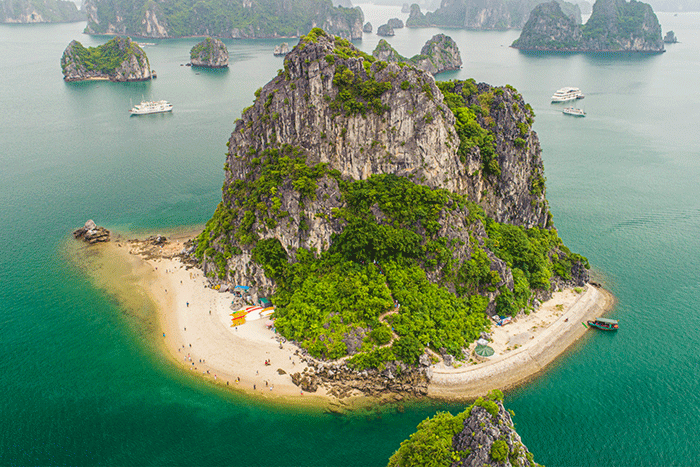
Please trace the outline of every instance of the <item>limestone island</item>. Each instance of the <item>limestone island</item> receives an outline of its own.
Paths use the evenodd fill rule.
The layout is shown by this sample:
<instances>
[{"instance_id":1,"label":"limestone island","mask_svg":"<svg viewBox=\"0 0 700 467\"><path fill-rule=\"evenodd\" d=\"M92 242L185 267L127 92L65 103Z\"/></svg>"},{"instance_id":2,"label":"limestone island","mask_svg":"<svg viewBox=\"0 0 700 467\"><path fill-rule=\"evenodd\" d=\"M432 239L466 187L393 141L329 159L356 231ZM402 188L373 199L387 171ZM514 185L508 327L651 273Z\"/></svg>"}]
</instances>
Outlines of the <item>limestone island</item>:
<instances>
[{"instance_id":1,"label":"limestone island","mask_svg":"<svg viewBox=\"0 0 700 467\"><path fill-rule=\"evenodd\" d=\"M368 22L364 24L363 28L363 32L366 33L372 33L373 29L371 22Z\"/></svg>"},{"instance_id":2,"label":"limestone island","mask_svg":"<svg viewBox=\"0 0 700 467\"><path fill-rule=\"evenodd\" d=\"M85 21L85 13L78 10L74 2L67 0L0 0L0 23L56 23Z\"/></svg>"},{"instance_id":3,"label":"limestone island","mask_svg":"<svg viewBox=\"0 0 700 467\"><path fill-rule=\"evenodd\" d=\"M458 47L452 38L443 34L438 34L426 42L419 55L408 58L401 56L386 40L381 39L374 51L372 55L379 60L387 62L403 63L428 72L433 75L451 70L459 70L462 66L462 61L460 52Z\"/></svg>"},{"instance_id":4,"label":"limestone island","mask_svg":"<svg viewBox=\"0 0 700 467\"><path fill-rule=\"evenodd\" d=\"M534 461L534 457L525 446L516 431L511 416L512 411L507 411L503 405L503 395L501 391L492 390L484 397L480 397L462 412L454 416L447 412L441 412L419 423L416 432L403 442L388 462L387 467L437 466L454 467L480 467L484 466L523 467L540 467Z\"/></svg>"},{"instance_id":5,"label":"limestone island","mask_svg":"<svg viewBox=\"0 0 700 467\"><path fill-rule=\"evenodd\" d=\"M365 16L360 8L334 6L329 0L310 0L281 3L264 0L248 0L241 2L220 2L213 0L134 0L129 2L108 0L85 0L83 7L87 15L86 34L117 34L148 38L210 37L229 38L272 38L299 37L314 26L320 26L337 35L352 40L362 38L362 26Z\"/></svg>"},{"instance_id":6,"label":"limestone island","mask_svg":"<svg viewBox=\"0 0 700 467\"><path fill-rule=\"evenodd\" d=\"M64 52L61 59L61 66L65 81L106 80L119 82L136 81L143 81L152 79L152 73L146 53L137 44L127 37L116 37L101 46L85 48L79 41L73 39Z\"/></svg>"},{"instance_id":7,"label":"limestone island","mask_svg":"<svg viewBox=\"0 0 700 467\"><path fill-rule=\"evenodd\" d=\"M486 2L481 0L442 0L439 8L433 12L422 13L419 4L411 4L409 17L406 22L406 27L412 28L425 27L444 27L477 30L493 30L522 29L534 7L548 0L494 0ZM581 22L581 11L578 4L557 0L564 12L580 25Z\"/></svg>"},{"instance_id":8,"label":"limestone island","mask_svg":"<svg viewBox=\"0 0 700 467\"><path fill-rule=\"evenodd\" d=\"M398 18L392 18L387 21L387 23L391 28L395 29L399 29L404 28L404 24L402 20Z\"/></svg>"},{"instance_id":9,"label":"limestone island","mask_svg":"<svg viewBox=\"0 0 700 467\"><path fill-rule=\"evenodd\" d=\"M195 67L216 68L227 68L229 64L229 54L226 46L221 40L208 37L205 40L197 44L191 49L190 54L191 66Z\"/></svg>"},{"instance_id":10,"label":"limestone island","mask_svg":"<svg viewBox=\"0 0 700 467\"><path fill-rule=\"evenodd\" d=\"M586 24L581 25L563 13L558 3L554 2L541 4L533 10L519 38L511 44L513 48L530 51L595 52L630 52L661 53L665 51L658 19L650 5L643 2L619 0L597 0L593 6L593 11Z\"/></svg>"},{"instance_id":11,"label":"limestone island","mask_svg":"<svg viewBox=\"0 0 700 467\"><path fill-rule=\"evenodd\" d=\"M128 241L117 239L99 248L131 265L136 279L126 282L142 286L158 307L164 345L175 363L215 383L262 397L294 399L294 403L324 403L334 412L361 401L396 402L408 397L475 398L494 388L507 389L531 379L586 331L580 322L603 314L612 304L610 294L590 283L588 259L567 249L558 235L547 203L544 170L532 109L512 85L498 87L469 80L437 83L429 73L401 63L386 63L357 49L349 42L314 28L291 50L277 76L256 92L253 105L243 110L228 141L221 201L203 231Z\"/></svg>"},{"instance_id":12,"label":"limestone island","mask_svg":"<svg viewBox=\"0 0 700 467\"><path fill-rule=\"evenodd\" d=\"M386 37L390 37L395 35L394 29L388 24L384 24L380 26L379 26L376 33L377 35Z\"/></svg>"}]
</instances>

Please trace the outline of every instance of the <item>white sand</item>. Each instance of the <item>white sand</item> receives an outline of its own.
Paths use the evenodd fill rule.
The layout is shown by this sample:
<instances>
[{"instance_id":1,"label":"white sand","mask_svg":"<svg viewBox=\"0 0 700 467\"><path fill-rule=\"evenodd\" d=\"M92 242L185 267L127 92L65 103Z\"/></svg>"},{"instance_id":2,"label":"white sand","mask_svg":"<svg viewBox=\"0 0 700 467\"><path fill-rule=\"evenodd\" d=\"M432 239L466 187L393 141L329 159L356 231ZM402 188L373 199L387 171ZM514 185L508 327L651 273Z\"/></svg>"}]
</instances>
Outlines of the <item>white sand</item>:
<instances>
[{"instance_id":1,"label":"white sand","mask_svg":"<svg viewBox=\"0 0 700 467\"><path fill-rule=\"evenodd\" d=\"M322 403L330 398L322 387L314 394L303 393L292 382L290 374L303 371L305 367L294 353L297 349L291 344L280 345L274 333L265 326L266 319L251 320L236 328L231 326L231 294L219 292L207 287L201 270L194 268L186 269L179 259L167 259L180 250L187 236L174 237L162 250L161 254L145 260L130 244L114 242L104 246L117 253L116 257L131 265L132 273L157 306L167 352L176 364L215 383L263 397L308 404ZM433 377L429 389L430 397L466 399L477 397L494 388L507 389L527 381L563 352L586 331L581 322L604 313L614 301L607 292L589 286L580 294L570 291L555 293L553 298L541 306L540 310L502 327L492 325L493 346L495 355L476 364L466 363L457 368L447 367L441 362L432 367ZM270 359L271 365L265 366L264 361ZM278 369L284 370L285 374L278 374Z\"/></svg>"}]
</instances>

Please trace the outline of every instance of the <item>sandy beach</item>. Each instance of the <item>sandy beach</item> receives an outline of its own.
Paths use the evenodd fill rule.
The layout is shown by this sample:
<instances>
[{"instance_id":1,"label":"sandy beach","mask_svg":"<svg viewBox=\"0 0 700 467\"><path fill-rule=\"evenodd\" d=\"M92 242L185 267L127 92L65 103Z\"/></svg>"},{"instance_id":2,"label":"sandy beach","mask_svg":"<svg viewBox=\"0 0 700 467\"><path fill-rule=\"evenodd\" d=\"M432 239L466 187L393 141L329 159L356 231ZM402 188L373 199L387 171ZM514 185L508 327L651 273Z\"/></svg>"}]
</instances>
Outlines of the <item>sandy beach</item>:
<instances>
[{"instance_id":1,"label":"sandy beach","mask_svg":"<svg viewBox=\"0 0 700 467\"><path fill-rule=\"evenodd\" d=\"M102 246L110 257L127 265L137 283L155 304L162 333L163 347L174 364L215 384L263 398L308 405L325 404L337 400L320 387L316 393L305 393L292 383L291 374L303 371L306 366L295 352L299 350L294 345L280 342L280 337L265 325L267 319L251 313L246 323L236 327L231 327L231 293L221 293L209 287L201 270L186 266L176 257L192 234L169 236L167 243L144 252L142 244L118 240ZM494 388L505 390L524 383L534 377L587 331L580 322L602 315L612 307L614 300L608 292L589 285L581 289L558 292L536 312L520 316L505 326L492 325L490 345L496 353L490 358L456 362L454 368L439 362L431 367L433 376L429 388L429 397L456 399L473 399Z\"/></svg>"}]
</instances>

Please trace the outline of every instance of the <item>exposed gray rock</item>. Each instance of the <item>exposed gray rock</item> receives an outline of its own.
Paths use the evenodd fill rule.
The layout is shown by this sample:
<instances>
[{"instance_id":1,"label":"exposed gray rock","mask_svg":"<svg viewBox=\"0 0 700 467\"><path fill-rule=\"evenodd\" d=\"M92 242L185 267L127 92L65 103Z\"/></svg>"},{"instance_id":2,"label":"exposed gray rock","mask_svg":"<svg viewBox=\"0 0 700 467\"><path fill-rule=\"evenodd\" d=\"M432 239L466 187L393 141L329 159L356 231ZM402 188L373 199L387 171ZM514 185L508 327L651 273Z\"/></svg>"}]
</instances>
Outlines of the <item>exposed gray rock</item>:
<instances>
[{"instance_id":1,"label":"exposed gray rock","mask_svg":"<svg viewBox=\"0 0 700 467\"><path fill-rule=\"evenodd\" d=\"M208 37L205 40L195 45L190 52L191 65L196 67L215 68L224 68L228 67L229 61L229 54L226 46L221 40Z\"/></svg>"},{"instance_id":2,"label":"exposed gray rock","mask_svg":"<svg viewBox=\"0 0 700 467\"><path fill-rule=\"evenodd\" d=\"M55 23L85 21L85 16L84 12L78 10L74 2L66 0L0 0L0 23Z\"/></svg>"},{"instance_id":3,"label":"exposed gray rock","mask_svg":"<svg viewBox=\"0 0 700 467\"><path fill-rule=\"evenodd\" d=\"M434 75L445 71L461 69L462 63L461 55L456 43L450 37L443 34L438 34L426 42L418 55L408 58L401 56L386 40L381 39L373 52L373 56L382 61L404 63L409 64Z\"/></svg>"},{"instance_id":4,"label":"exposed gray rock","mask_svg":"<svg viewBox=\"0 0 700 467\"><path fill-rule=\"evenodd\" d=\"M373 29L372 23L368 22L364 24L363 28L363 32L366 33L372 33Z\"/></svg>"},{"instance_id":5,"label":"exposed gray rock","mask_svg":"<svg viewBox=\"0 0 700 467\"><path fill-rule=\"evenodd\" d=\"M409 13L410 11L410 7L408 3L403 3L401 10L401 13Z\"/></svg>"},{"instance_id":6,"label":"exposed gray rock","mask_svg":"<svg viewBox=\"0 0 700 467\"><path fill-rule=\"evenodd\" d=\"M82 228L78 229L73 232L74 238L79 239L91 244L111 241L110 240L110 231L109 231L103 227L98 227L93 220L88 220Z\"/></svg>"},{"instance_id":7,"label":"exposed gray rock","mask_svg":"<svg viewBox=\"0 0 700 467\"><path fill-rule=\"evenodd\" d=\"M515 430L510 414L504 408L501 401L487 401L496 406L498 411L494 416L487 409L479 405L478 401L471 409L470 415L464 421L462 431L454 436L452 442L452 450L459 453L469 453L464 457L452 463L452 467L482 466L487 465L507 467L515 466L524 467L533 467L537 465L534 461L532 455L522 442L520 437ZM499 443L500 446L494 447L494 443ZM499 457L504 454L504 458Z\"/></svg>"}]
</instances>

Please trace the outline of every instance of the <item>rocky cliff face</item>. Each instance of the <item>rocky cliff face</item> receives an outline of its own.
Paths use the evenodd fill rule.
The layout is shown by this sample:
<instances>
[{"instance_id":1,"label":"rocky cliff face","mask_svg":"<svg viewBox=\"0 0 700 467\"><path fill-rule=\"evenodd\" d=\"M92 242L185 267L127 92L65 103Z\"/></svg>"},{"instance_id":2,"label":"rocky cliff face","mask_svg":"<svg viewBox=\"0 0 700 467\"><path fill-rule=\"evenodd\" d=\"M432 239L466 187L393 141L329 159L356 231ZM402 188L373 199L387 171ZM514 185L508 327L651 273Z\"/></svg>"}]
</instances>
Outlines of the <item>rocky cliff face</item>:
<instances>
[{"instance_id":1,"label":"rocky cliff face","mask_svg":"<svg viewBox=\"0 0 700 467\"><path fill-rule=\"evenodd\" d=\"M504 395L499 391L491 391L487 397L478 399L463 412L455 416L447 412L442 412L420 423L417 428L417 432L404 442L389 461L388 467L407 467L415 465L441 465L455 467L480 467L484 466L513 467L537 467L533 456L524 445L520 437L515 430L510 414L504 409L502 401Z\"/></svg>"},{"instance_id":2,"label":"rocky cliff face","mask_svg":"<svg viewBox=\"0 0 700 467\"><path fill-rule=\"evenodd\" d=\"M518 40L513 43L512 47L525 50L588 52L639 52L658 53L664 51L660 24L650 5L633 1L628 3L624 0L597 0L593 7L593 13L585 25L581 26L567 18L555 2L540 5L534 9Z\"/></svg>"},{"instance_id":3,"label":"rocky cliff face","mask_svg":"<svg viewBox=\"0 0 700 467\"><path fill-rule=\"evenodd\" d=\"M463 82L446 85L452 104L465 109L476 109L473 122L481 126L481 143L461 144L454 115L430 75L411 66L378 61L356 50L350 43L314 30L290 52L279 75L256 93L256 102L243 112L228 143L222 202L197 243L205 272L233 283L251 285L253 296L270 296L276 285L254 259L255 244L265 239L278 239L292 263L300 248L325 252L347 224L338 212L346 206L346 182L366 179L377 174L391 174L434 189L443 188L477 202L489 217L501 222L527 227L549 227L550 222L539 142L531 128L533 113L513 88ZM470 258L475 248L483 248L486 232L482 224L474 221L470 208L456 206L440 215L439 235L463 246L452 251L457 264ZM498 272L498 286L513 287L513 277L507 264L485 249L491 269ZM379 222L388 222L380 209L371 208ZM432 280L439 281L444 271L428 272ZM578 284L587 278L577 274L572 280ZM277 179L270 188L258 188ZM285 169L272 169L281 163ZM498 293L489 293L491 301Z\"/></svg>"},{"instance_id":4,"label":"rocky cliff face","mask_svg":"<svg viewBox=\"0 0 700 467\"><path fill-rule=\"evenodd\" d=\"M364 24L363 28L363 32L366 33L372 33L373 29L371 22L368 22Z\"/></svg>"},{"instance_id":5,"label":"rocky cliff face","mask_svg":"<svg viewBox=\"0 0 700 467\"><path fill-rule=\"evenodd\" d=\"M229 61L229 53L224 43L218 39L207 38L193 47L190 52L191 65L194 66L212 68L223 68L228 67Z\"/></svg>"},{"instance_id":6,"label":"rocky cliff face","mask_svg":"<svg viewBox=\"0 0 700 467\"><path fill-rule=\"evenodd\" d=\"M440 8L433 12L429 12L424 15L418 5L412 6L410 15L406 25L410 27L425 27L436 26L472 29L493 29L500 30L514 28L522 28L528 18L529 14L535 6L547 0L442 0ZM581 23L581 13L578 6L564 1L560 1L562 7L577 23Z\"/></svg>"},{"instance_id":7,"label":"rocky cliff face","mask_svg":"<svg viewBox=\"0 0 700 467\"><path fill-rule=\"evenodd\" d=\"M61 65L65 81L78 81L94 79L108 79L112 81L142 81L151 79L151 71L147 56L143 50L129 38L117 37L96 48L86 48L79 42L75 40L71 42L65 50L61 59Z\"/></svg>"},{"instance_id":8,"label":"rocky cliff face","mask_svg":"<svg viewBox=\"0 0 700 467\"><path fill-rule=\"evenodd\" d=\"M450 37L443 34L439 34L428 40L421 50L421 53L411 58L407 58L400 55L386 40L382 39L373 52L373 56L380 60L387 62L405 63L432 74L432 76L445 71L461 69L462 64L461 55L458 46Z\"/></svg>"},{"instance_id":9,"label":"rocky cliff face","mask_svg":"<svg viewBox=\"0 0 700 467\"><path fill-rule=\"evenodd\" d=\"M321 27L334 34L349 39L361 39L364 16L360 8L334 7L331 3L323 0L297 0L293 2L282 0L245 0L223 4L214 2L190 0L164 0L160 2L141 0L128 4L106 0L86 0L84 6L88 22L84 33L91 34L126 34L139 37L160 38L195 36L209 36L225 38L265 38L298 37L314 27Z\"/></svg>"},{"instance_id":10,"label":"rocky cliff face","mask_svg":"<svg viewBox=\"0 0 700 467\"><path fill-rule=\"evenodd\" d=\"M286 41L274 47L273 54L273 55L278 56L283 56L289 53L289 45Z\"/></svg>"},{"instance_id":11,"label":"rocky cliff face","mask_svg":"<svg viewBox=\"0 0 700 467\"><path fill-rule=\"evenodd\" d=\"M71 22L84 21L85 17L84 13L80 12L72 1L62 0L0 0L0 23L41 23L64 22Z\"/></svg>"},{"instance_id":12,"label":"rocky cliff face","mask_svg":"<svg viewBox=\"0 0 700 467\"><path fill-rule=\"evenodd\" d=\"M464 419L462 430L453 437L452 447L455 452L469 453L458 461L452 462L451 467L481 466L486 465L532 467L537 466L532 455L524 445L516 431L510 415L503 406L501 400L490 401L498 408L494 411L494 405L485 404L481 405L475 404L471 409L469 416Z\"/></svg>"}]
</instances>

